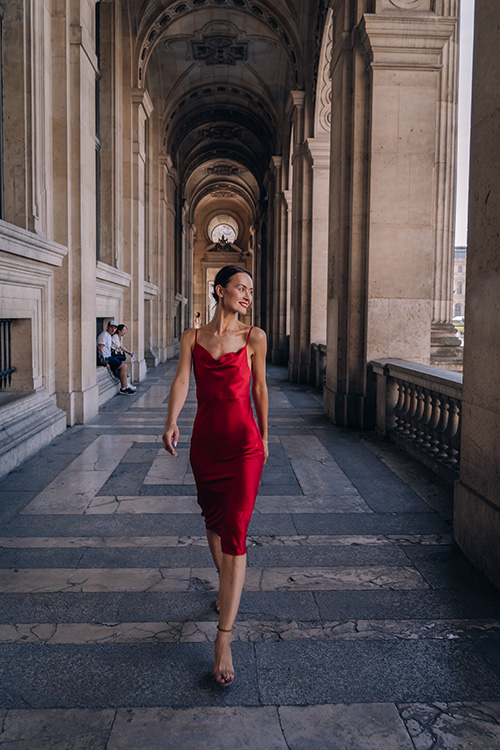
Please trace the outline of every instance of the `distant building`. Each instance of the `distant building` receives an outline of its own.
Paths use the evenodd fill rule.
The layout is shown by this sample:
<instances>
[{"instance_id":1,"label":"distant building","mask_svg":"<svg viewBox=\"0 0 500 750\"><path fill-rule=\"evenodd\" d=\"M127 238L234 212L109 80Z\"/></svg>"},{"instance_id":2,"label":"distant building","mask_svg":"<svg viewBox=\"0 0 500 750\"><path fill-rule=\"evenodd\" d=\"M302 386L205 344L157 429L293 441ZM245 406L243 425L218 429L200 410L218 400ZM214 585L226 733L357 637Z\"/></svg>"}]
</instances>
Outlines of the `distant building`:
<instances>
[{"instance_id":1,"label":"distant building","mask_svg":"<svg viewBox=\"0 0 500 750\"><path fill-rule=\"evenodd\" d=\"M466 270L467 246L455 247L454 258L454 273L453 296L453 318L463 318L465 314L465 296Z\"/></svg>"}]
</instances>

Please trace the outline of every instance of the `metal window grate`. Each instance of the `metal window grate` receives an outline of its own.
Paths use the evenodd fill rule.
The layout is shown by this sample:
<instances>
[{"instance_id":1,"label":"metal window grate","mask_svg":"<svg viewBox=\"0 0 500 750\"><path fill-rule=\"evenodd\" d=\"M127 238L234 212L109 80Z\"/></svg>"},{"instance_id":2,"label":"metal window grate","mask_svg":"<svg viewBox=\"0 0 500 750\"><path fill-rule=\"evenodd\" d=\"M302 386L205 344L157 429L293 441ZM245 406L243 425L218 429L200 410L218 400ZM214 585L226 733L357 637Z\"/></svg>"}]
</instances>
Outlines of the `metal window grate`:
<instances>
[{"instance_id":1,"label":"metal window grate","mask_svg":"<svg viewBox=\"0 0 500 750\"><path fill-rule=\"evenodd\" d=\"M11 357L11 323L15 321L8 319L0 319L0 389L5 388L11 385L12 373L15 372L15 367L12 366Z\"/></svg>"}]
</instances>

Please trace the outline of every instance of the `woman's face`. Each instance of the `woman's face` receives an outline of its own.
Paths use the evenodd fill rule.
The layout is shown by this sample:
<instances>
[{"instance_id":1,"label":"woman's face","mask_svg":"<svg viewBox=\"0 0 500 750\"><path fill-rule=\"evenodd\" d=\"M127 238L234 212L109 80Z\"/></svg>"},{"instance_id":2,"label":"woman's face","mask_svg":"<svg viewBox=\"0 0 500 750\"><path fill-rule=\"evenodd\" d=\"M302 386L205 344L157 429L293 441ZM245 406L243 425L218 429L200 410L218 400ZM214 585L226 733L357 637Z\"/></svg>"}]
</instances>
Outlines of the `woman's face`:
<instances>
[{"instance_id":1,"label":"woman's face","mask_svg":"<svg viewBox=\"0 0 500 750\"><path fill-rule=\"evenodd\" d=\"M121 338L125 336L127 332L127 328L125 327L117 332L120 337Z\"/></svg>"},{"instance_id":2,"label":"woman's face","mask_svg":"<svg viewBox=\"0 0 500 750\"><path fill-rule=\"evenodd\" d=\"M219 287L223 293L223 305L226 310L237 312L244 315L251 304L253 297L253 282L251 278L248 274L242 272L236 274L230 278L225 288Z\"/></svg>"}]
</instances>

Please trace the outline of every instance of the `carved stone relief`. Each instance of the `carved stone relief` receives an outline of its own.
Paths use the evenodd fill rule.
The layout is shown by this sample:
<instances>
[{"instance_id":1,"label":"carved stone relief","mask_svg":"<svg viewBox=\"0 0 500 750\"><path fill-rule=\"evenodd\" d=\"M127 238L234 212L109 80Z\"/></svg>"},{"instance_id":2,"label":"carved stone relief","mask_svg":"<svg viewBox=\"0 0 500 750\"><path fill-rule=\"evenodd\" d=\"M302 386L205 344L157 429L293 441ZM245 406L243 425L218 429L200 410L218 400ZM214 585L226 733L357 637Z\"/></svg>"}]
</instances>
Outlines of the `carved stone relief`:
<instances>
[{"instance_id":1,"label":"carved stone relief","mask_svg":"<svg viewBox=\"0 0 500 750\"><path fill-rule=\"evenodd\" d=\"M232 165L226 164L219 164L209 167L207 167L206 172L207 175L232 176L236 176L240 173L240 169Z\"/></svg>"},{"instance_id":2,"label":"carved stone relief","mask_svg":"<svg viewBox=\"0 0 500 750\"><path fill-rule=\"evenodd\" d=\"M204 36L201 42L192 42L193 59L200 61L204 61L206 65L230 65L234 66L238 62L244 61L248 59L248 43L244 42L239 42L235 36L218 34L216 35Z\"/></svg>"},{"instance_id":3,"label":"carved stone relief","mask_svg":"<svg viewBox=\"0 0 500 750\"><path fill-rule=\"evenodd\" d=\"M377 12L392 10L425 11L430 12L435 10L435 0L377 0Z\"/></svg>"},{"instance_id":4,"label":"carved stone relief","mask_svg":"<svg viewBox=\"0 0 500 750\"><path fill-rule=\"evenodd\" d=\"M242 132L240 128L226 125L219 125L205 128L202 129L201 134L203 139L217 140L224 139L242 139Z\"/></svg>"}]
</instances>

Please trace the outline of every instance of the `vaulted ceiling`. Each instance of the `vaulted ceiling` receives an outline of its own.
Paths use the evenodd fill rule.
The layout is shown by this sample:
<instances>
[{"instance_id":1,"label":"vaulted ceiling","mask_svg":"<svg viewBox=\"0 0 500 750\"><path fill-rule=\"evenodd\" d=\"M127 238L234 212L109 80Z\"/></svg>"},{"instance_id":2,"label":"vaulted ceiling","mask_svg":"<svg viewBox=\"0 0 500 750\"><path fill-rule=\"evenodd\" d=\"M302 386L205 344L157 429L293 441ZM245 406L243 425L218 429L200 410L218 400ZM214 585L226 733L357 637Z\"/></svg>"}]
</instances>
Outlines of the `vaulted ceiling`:
<instances>
[{"instance_id":1,"label":"vaulted ceiling","mask_svg":"<svg viewBox=\"0 0 500 750\"><path fill-rule=\"evenodd\" d=\"M252 175L261 186L272 155L281 153L290 136L290 124L287 115L291 89L305 89L307 77L313 75L315 47L314 33L326 2L322 0L148 0L134 8L136 28L136 72L138 86L146 88L163 109L160 113L164 148L173 160L184 186L205 163L218 164L222 171L218 181L234 182L231 166L241 175Z\"/></svg>"}]
</instances>

